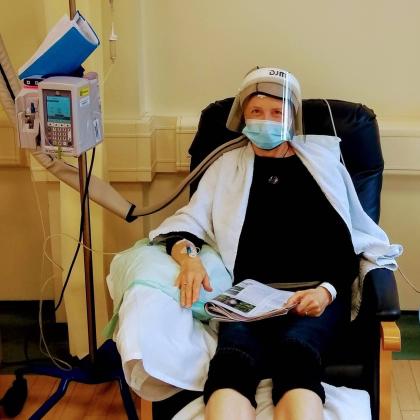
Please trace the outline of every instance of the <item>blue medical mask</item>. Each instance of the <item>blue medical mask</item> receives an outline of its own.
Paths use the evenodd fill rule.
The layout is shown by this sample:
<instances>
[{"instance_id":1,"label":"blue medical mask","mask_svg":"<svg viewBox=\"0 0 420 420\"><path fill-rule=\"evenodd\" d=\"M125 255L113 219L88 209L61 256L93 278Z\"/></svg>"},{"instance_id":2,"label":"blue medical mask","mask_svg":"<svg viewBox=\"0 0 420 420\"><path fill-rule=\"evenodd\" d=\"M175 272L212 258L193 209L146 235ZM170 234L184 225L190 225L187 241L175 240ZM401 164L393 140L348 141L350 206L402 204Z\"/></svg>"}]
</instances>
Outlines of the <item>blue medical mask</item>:
<instances>
[{"instance_id":1,"label":"blue medical mask","mask_svg":"<svg viewBox=\"0 0 420 420\"><path fill-rule=\"evenodd\" d=\"M271 150L278 146L284 142L292 139L293 137L292 131L287 129L283 123L269 120L250 119L246 119L246 124L242 132L245 135L259 148L266 150Z\"/></svg>"}]
</instances>

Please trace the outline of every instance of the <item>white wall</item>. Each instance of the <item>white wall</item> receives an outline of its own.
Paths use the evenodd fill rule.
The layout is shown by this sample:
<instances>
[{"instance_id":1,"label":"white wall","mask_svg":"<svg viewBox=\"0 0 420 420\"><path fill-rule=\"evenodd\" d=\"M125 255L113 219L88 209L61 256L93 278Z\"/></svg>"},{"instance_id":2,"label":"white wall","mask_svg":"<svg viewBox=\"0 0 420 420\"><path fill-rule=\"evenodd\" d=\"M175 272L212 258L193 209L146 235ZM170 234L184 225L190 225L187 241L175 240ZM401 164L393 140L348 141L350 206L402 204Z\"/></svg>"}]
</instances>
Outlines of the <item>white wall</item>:
<instances>
[{"instance_id":1,"label":"white wall","mask_svg":"<svg viewBox=\"0 0 420 420\"><path fill-rule=\"evenodd\" d=\"M141 12L142 0L124 0L122 1L114 1L114 14L108 4L103 4L102 10L103 28L102 48L104 58L105 78L104 82L105 90L104 101L106 105L106 114L109 118L127 120L139 118L145 111L145 93L143 89L144 83L144 66L143 53L144 31ZM117 46L117 59L114 65L109 58L109 43L108 39L111 33L111 25L113 21L115 30L118 37Z\"/></svg>"},{"instance_id":2,"label":"white wall","mask_svg":"<svg viewBox=\"0 0 420 420\"><path fill-rule=\"evenodd\" d=\"M4 42L8 49L9 55L12 62L16 69L28 60L33 51L37 48L42 41L45 35L45 24L43 8L36 3L30 0L20 0L16 1L11 1L3 2L0 6L0 24L1 32Z\"/></svg>"},{"instance_id":3,"label":"white wall","mask_svg":"<svg viewBox=\"0 0 420 420\"><path fill-rule=\"evenodd\" d=\"M401 0L397 2L389 0L319 0L315 1L295 0L216 0L208 1L186 0L144 0L142 27L145 40L145 51L147 111L154 115L194 115L212 100L235 94L243 74L255 65L276 65L288 69L295 74L301 82L304 97L331 97L364 102L375 110L381 117L420 117L420 89L416 88L420 71L420 56L417 52L420 35L420 3L416 0Z\"/></svg>"},{"instance_id":4,"label":"white wall","mask_svg":"<svg viewBox=\"0 0 420 420\"><path fill-rule=\"evenodd\" d=\"M160 118L195 116L211 101L235 94L243 74L254 65L279 65L291 70L301 81L304 97L331 97L362 102L374 109L384 122L392 119L399 128L393 131L394 147L385 151L385 160L398 156L408 143L403 133L411 129L413 141L419 142L420 93L418 78L420 71L420 56L417 52L420 35L420 2L416 0L317 0L252 0L114 0L114 14L110 10L108 0L77 0L78 7L93 18L102 42L95 56L100 57L101 63L89 62L89 69L103 66L105 120L107 129L114 127L122 135L105 141L105 148L114 150L138 141L133 149L139 158L143 156L141 118L148 115L154 121ZM25 62L43 39L49 27L68 9L67 2L17 0L0 3L0 29L16 69ZM402 242L407 250L401 261L410 278L419 284L416 276L420 269L418 259L420 220L411 209L419 208L419 178L394 175L385 179L381 222L394 241ZM133 202L156 201L168 194L181 177L175 157L171 157L156 172L156 182L139 183L136 177L113 181L127 183L118 186ZM147 227L155 225L167 213L162 213L139 223L127 225L106 215L104 221L103 250L116 250L131 243L146 233ZM15 177L8 168L2 179L2 188L6 195L13 196L15 190L29 191L28 176ZM16 265L27 248L26 239L20 234L15 241L16 253L11 254L5 241L0 244L0 261L11 257ZM116 63L111 65L108 56L108 37L112 20L119 38ZM407 308L419 307L419 297L408 291L399 278ZM172 125L163 144L166 150L175 153L176 127ZM7 147L0 147L0 166L3 157L15 153L10 147L12 136L1 131L0 142L9 141ZM125 161L116 161L111 154L108 169L116 168L128 174L132 167ZM35 298L36 286L20 287L23 299ZM12 220L9 215L17 215L15 203L11 200L3 219ZM50 213L59 207L58 188L54 186L55 201L49 209ZM25 286L27 275L17 271L16 281ZM28 205L29 219L36 220L36 210ZM38 262L31 262L27 270L38 271ZM7 291L0 286L0 299L8 298ZM137 175L143 173L144 167L139 164ZM20 229L19 220L15 219L14 229ZM59 227L54 225L52 230L56 232ZM4 230L13 226L0 226ZM43 245L39 237L37 246Z\"/></svg>"},{"instance_id":5,"label":"white wall","mask_svg":"<svg viewBox=\"0 0 420 420\"><path fill-rule=\"evenodd\" d=\"M30 171L26 168L8 168L2 167L0 171L0 195L2 203L0 207L0 252L1 270L0 293L0 300L22 300L22 298L37 299L41 298L41 288L52 273L48 262L44 267L44 272L42 276L43 236L42 218L45 225L46 235L50 233L47 190L45 186L32 184L30 177ZM54 281L49 281L45 286L42 298L51 300L54 296ZM38 201L36 197L38 195L40 207L38 212Z\"/></svg>"},{"instance_id":6,"label":"white wall","mask_svg":"<svg viewBox=\"0 0 420 420\"><path fill-rule=\"evenodd\" d=\"M1 204L0 215L0 262L2 277L0 284L0 300L36 299L40 297L41 275L41 262L43 239L40 217L37 207L35 193L31 182L29 169L22 166L23 161L16 146L17 137L0 104L0 196ZM21 0L17 2L1 2L0 7L0 32L4 43L7 47L10 58L15 69L25 62L43 39L45 29L42 9L31 0ZM49 234L48 206L43 201L42 212L45 219L47 232ZM54 296L52 284L46 288L44 297L50 299ZM24 28L26 24L31 26L31 33L20 34L17 28ZM40 197L46 198L46 189L40 186L37 190ZM47 266L47 276L51 273L51 269Z\"/></svg>"},{"instance_id":7,"label":"white wall","mask_svg":"<svg viewBox=\"0 0 420 420\"><path fill-rule=\"evenodd\" d=\"M382 198L381 224L388 234L392 241L403 244L404 248L404 253L399 259L400 269L412 284L420 291L420 263L419 259L420 239L420 180L419 176L409 175L404 175L398 176L390 174L386 174L384 178ZM418 310L420 307L420 295L413 290L399 272L395 272L398 283L400 298L403 309Z\"/></svg>"}]
</instances>

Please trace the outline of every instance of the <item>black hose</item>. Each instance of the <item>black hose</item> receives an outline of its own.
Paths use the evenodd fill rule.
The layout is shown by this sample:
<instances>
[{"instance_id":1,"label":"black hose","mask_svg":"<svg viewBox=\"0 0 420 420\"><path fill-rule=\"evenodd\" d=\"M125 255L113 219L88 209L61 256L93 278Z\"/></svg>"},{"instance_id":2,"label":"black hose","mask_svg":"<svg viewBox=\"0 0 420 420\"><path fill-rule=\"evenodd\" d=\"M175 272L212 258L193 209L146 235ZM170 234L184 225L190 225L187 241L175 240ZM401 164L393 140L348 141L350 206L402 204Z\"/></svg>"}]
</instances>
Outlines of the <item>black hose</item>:
<instances>
[{"instance_id":1,"label":"black hose","mask_svg":"<svg viewBox=\"0 0 420 420\"><path fill-rule=\"evenodd\" d=\"M15 96L11 86L4 70L0 62L0 72L3 78L7 88L13 101L15 101Z\"/></svg>"}]
</instances>

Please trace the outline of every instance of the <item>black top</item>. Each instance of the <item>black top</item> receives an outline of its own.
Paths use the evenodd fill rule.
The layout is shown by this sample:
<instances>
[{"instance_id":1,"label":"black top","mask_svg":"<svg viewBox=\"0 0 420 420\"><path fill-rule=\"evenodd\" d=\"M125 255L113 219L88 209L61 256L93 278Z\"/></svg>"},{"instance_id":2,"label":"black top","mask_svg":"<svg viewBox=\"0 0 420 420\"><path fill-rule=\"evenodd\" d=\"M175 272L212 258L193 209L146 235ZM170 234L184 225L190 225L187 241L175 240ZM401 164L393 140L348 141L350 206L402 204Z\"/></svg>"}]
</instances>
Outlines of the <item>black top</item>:
<instances>
[{"instance_id":1,"label":"black top","mask_svg":"<svg viewBox=\"0 0 420 420\"><path fill-rule=\"evenodd\" d=\"M297 156L297 154L287 158L272 158L255 156L254 170L247 210L240 238L234 270L235 283L247 278L252 278L264 283L290 282L325 281L331 283L338 291L349 291L352 282L358 274L358 259L354 252L350 234L345 223L332 206L314 179Z\"/></svg>"},{"instance_id":2,"label":"black top","mask_svg":"<svg viewBox=\"0 0 420 420\"><path fill-rule=\"evenodd\" d=\"M253 177L246 214L240 237L234 269L234 283L250 278L266 283L325 281L330 283L336 288L337 292L350 291L350 286L358 273L359 261L354 252L350 234L345 223L332 206L314 179L297 156L297 154L287 158L272 158L255 156ZM203 241L188 232L174 232L167 241L167 251L170 255L173 244L183 237L192 241L196 246L201 247Z\"/></svg>"}]
</instances>

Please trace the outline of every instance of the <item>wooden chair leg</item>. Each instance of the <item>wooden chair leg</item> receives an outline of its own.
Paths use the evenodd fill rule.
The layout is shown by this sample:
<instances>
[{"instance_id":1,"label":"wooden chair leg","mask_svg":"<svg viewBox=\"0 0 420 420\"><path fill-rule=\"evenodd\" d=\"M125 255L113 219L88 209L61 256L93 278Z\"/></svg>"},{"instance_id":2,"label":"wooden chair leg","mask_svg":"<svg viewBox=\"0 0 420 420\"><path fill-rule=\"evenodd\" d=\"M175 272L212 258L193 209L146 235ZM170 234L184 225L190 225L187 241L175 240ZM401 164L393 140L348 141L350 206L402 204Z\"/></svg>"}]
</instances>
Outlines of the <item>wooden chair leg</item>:
<instances>
[{"instance_id":1,"label":"wooden chair leg","mask_svg":"<svg viewBox=\"0 0 420 420\"><path fill-rule=\"evenodd\" d=\"M400 331L395 322L381 322L381 336L380 359L380 393L379 397L380 411L379 416L380 420L391 420L391 390L392 368L392 352L401 350L401 340Z\"/></svg>"},{"instance_id":2,"label":"wooden chair leg","mask_svg":"<svg viewBox=\"0 0 420 420\"><path fill-rule=\"evenodd\" d=\"M153 402L142 399L141 398L140 415L140 420L153 420L152 415L152 403Z\"/></svg>"}]
</instances>

